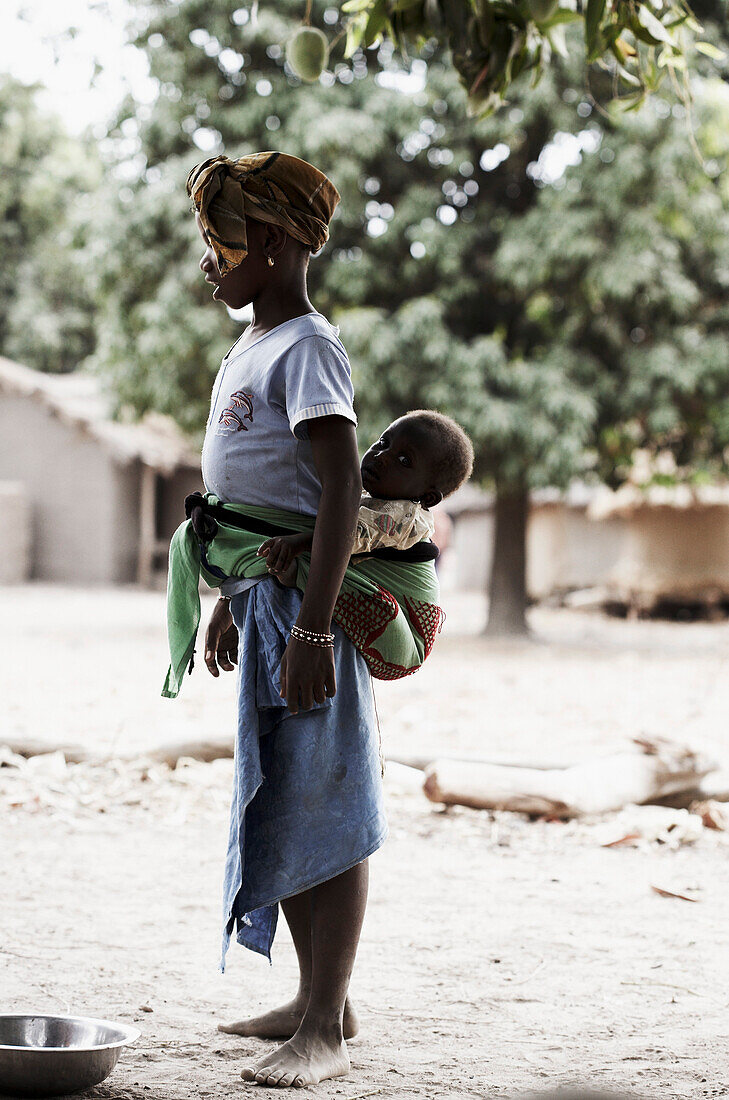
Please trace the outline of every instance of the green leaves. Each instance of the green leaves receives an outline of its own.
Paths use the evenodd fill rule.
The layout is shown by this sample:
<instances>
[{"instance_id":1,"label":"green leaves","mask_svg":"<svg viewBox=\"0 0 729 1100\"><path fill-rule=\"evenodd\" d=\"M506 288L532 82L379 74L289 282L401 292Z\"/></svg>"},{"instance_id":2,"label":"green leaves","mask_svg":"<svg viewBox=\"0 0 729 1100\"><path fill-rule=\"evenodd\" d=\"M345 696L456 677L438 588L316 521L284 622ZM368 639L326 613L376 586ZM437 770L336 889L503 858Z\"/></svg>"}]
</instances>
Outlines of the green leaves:
<instances>
[{"instance_id":1,"label":"green leaves","mask_svg":"<svg viewBox=\"0 0 729 1100\"><path fill-rule=\"evenodd\" d=\"M123 204L108 198L86 266L102 286L94 301L102 343L97 358L124 404L168 410L190 429L206 422L211 375L240 328L212 303L199 271L200 246L183 189L186 172L202 155L183 125L203 99L209 108L204 124L218 131L229 155L275 145L320 165L343 194L325 251L310 266L312 300L341 330L353 365L362 443L405 409L434 404L463 422L477 442L479 477L526 477L535 485L564 484L599 458L599 473L609 478L636 443L656 445L655 428L674 424L678 445L692 462L702 445L713 461L729 440L729 193L726 187L729 110L720 84L707 108L708 81L696 89L696 136L704 155L716 163L716 177L708 180L692 150L667 80L665 100L638 106L662 51L676 58L672 45L640 43L630 31L634 0L605 3L597 34L605 48L589 77L595 97L619 83L623 105L630 80L637 110L615 123L600 111L584 116L585 9L559 8L539 25L526 7L480 1L437 0L444 27L428 45L428 83L419 97L390 90L374 81L383 68L395 68L388 50L367 53L368 75L359 56L357 79L300 85L269 46L286 42L302 19L301 0L273 0L261 6L256 27L231 20L242 0L220 0L220 6L154 1L165 43L147 53L160 90L147 122L140 116L142 154L154 158L161 178L141 179ZM239 85L189 39L204 10L220 46L246 56ZM383 37L394 27L406 42L421 36L425 9L413 0L386 0ZM384 10L371 0L349 0L344 19L360 44L375 12L372 34ZM472 89L471 110L483 115L508 95L514 111L489 118L469 119L458 82ZM562 188L551 185L546 151L569 163ZM688 23L672 24L669 9L652 10L678 42ZM564 28L569 60L554 58L549 39ZM321 18L329 0L317 0L311 22L334 37ZM546 74L536 93L528 87L542 63ZM332 48L332 69L341 65L341 41ZM265 81L274 91L259 96L255 84Z\"/></svg>"},{"instance_id":2,"label":"green leaves","mask_svg":"<svg viewBox=\"0 0 729 1100\"><path fill-rule=\"evenodd\" d=\"M576 11L570 9L557 7L552 15L547 19L542 21L538 21L540 31L548 30L555 26L578 22L582 19L581 15Z\"/></svg>"},{"instance_id":3,"label":"green leaves","mask_svg":"<svg viewBox=\"0 0 729 1100\"><path fill-rule=\"evenodd\" d=\"M729 194L709 182L688 141L675 96L654 107L649 100L614 129L603 128L599 151L583 154L581 163L567 172L564 190L542 187L537 205L523 219L512 219L502 236L494 260L497 273L526 306L519 330L527 352L537 343L560 360L572 353L583 361L576 378L597 406L599 474L612 482L621 479L636 445L652 452L669 449L686 472L711 465L715 471L728 469L727 432L723 412L729 405L729 310L723 309L723 286L729 258ZM705 156L704 132L720 131L729 121L729 110L719 82L706 81L696 90L695 118L700 149ZM716 171L726 170L729 147L711 150L720 159Z\"/></svg>"},{"instance_id":4,"label":"green leaves","mask_svg":"<svg viewBox=\"0 0 729 1100\"><path fill-rule=\"evenodd\" d=\"M696 50L713 60L719 61L723 61L727 56L725 52L712 44L713 43L702 41L697 41L695 45Z\"/></svg>"},{"instance_id":5,"label":"green leaves","mask_svg":"<svg viewBox=\"0 0 729 1100\"><path fill-rule=\"evenodd\" d=\"M399 12L404 12L422 6L423 0L394 0L389 7L390 12L394 13Z\"/></svg>"},{"instance_id":6,"label":"green leaves","mask_svg":"<svg viewBox=\"0 0 729 1100\"><path fill-rule=\"evenodd\" d=\"M395 3L388 4L387 0L348 0L341 10L352 13L352 17L347 26L347 33L345 49L345 57L349 58L360 48L369 48L376 43L389 23L390 13L399 13L409 11L422 5L423 0L395 0Z\"/></svg>"},{"instance_id":7,"label":"green leaves","mask_svg":"<svg viewBox=\"0 0 729 1100\"><path fill-rule=\"evenodd\" d=\"M388 20L388 14L386 0L376 0L369 11L367 23L365 25L362 37L362 45L366 48L371 47L379 37ZM411 3L409 7L414 7Z\"/></svg>"},{"instance_id":8,"label":"green leaves","mask_svg":"<svg viewBox=\"0 0 729 1100\"><path fill-rule=\"evenodd\" d=\"M347 28L344 53L345 60L351 58L360 46L363 34L368 21L368 17L366 13L360 13L348 23ZM361 3L361 0L353 0L356 2Z\"/></svg>"},{"instance_id":9,"label":"green leaves","mask_svg":"<svg viewBox=\"0 0 729 1100\"><path fill-rule=\"evenodd\" d=\"M0 270L0 353L36 368L52 372L71 372L94 348L94 303L89 292L92 275L83 253L89 236L88 209L102 174L95 143L68 135L59 119L38 104L38 86L28 86L9 77L0 77L0 239L6 261Z\"/></svg>"},{"instance_id":10,"label":"green leaves","mask_svg":"<svg viewBox=\"0 0 729 1100\"><path fill-rule=\"evenodd\" d=\"M631 23L632 30L640 39L650 45L659 45L663 43L677 49L676 39L660 20L656 18L646 4L641 4L637 9L637 17Z\"/></svg>"},{"instance_id":11,"label":"green leaves","mask_svg":"<svg viewBox=\"0 0 729 1100\"><path fill-rule=\"evenodd\" d=\"M554 55L565 58L567 50L560 27L575 22L583 22L586 65L595 64L616 76L613 95L619 100L626 91L624 106L631 107L659 86L666 69L686 69L686 51L701 28L682 0L666 0L660 7L651 0L440 0L345 0L340 9L348 20L345 56L351 57L358 47L367 48L388 37L405 58L413 45L417 50L431 37L450 48L452 63L469 98L469 114L480 118L494 111L505 101L513 84L524 74L531 73L533 86L554 63ZM711 60L723 60L723 54L709 43L699 43L695 47Z\"/></svg>"},{"instance_id":12,"label":"green leaves","mask_svg":"<svg viewBox=\"0 0 729 1100\"><path fill-rule=\"evenodd\" d=\"M585 38L588 61L593 60L599 50L599 33L606 6L606 0L587 0L585 15Z\"/></svg>"}]
</instances>

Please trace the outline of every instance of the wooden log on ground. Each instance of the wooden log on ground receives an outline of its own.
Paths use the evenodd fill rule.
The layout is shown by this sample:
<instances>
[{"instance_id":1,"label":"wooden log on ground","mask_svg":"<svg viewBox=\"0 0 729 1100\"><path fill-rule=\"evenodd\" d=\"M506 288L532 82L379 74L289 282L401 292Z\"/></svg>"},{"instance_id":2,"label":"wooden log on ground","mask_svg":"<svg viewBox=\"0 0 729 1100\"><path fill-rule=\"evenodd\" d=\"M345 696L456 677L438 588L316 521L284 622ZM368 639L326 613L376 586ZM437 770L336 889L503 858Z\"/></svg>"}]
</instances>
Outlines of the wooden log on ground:
<instances>
[{"instance_id":1,"label":"wooden log on ground","mask_svg":"<svg viewBox=\"0 0 729 1100\"><path fill-rule=\"evenodd\" d=\"M675 808L689 808L692 802L709 800L718 802L729 803L729 770L723 768L717 771L713 771L700 780L694 788L676 793L656 801L663 805Z\"/></svg>"},{"instance_id":2,"label":"wooden log on ground","mask_svg":"<svg viewBox=\"0 0 729 1100\"><path fill-rule=\"evenodd\" d=\"M234 747L232 738L221 740L196 741L171 744L136 756L142 756L146 759L151 759L158 763L165 763L171 768L175 767L180 758L190 758L200 762L208 763L218 759L231 759L234 754Z\"/></svg>"},{"instance_id":3,"label":"wooden log on ground","mask_svg":"<svg viewBox=\"0 0 729 1100\"><path fill-rule=\"evenodd\" d=\"M424 792L431 801L448 805L462 805L474 808L505 810L566 818L617 810L628 804L642 804L688 789L695 789L702 778L716 769L716 764L702 754L666 741L636 742L636 751L627 751L565 768L544 770L442 760L437 761L425 770Z\"/></svg>"},{"instance_id":4,"label":"wooden log on ground","mask_svg":"<svg viewBox=\"0 0 729 1100\"><path fill-rule=\"evenodd\" d=\"M497 753L495 757L487 761L482 758L466 757L448 757L447 759L465 764L475 763L480 764L496 764L500 766L512 768L521 768L528 767L535 770L553 770L555 766L554 760L550 762L545 761L515 761L501 758ZM434 761L435 757L433 753L429 755L418 755L402 754L386 756L386 761L423 771L427 769Z\"/></svg>"},{"instance_id":5,"label":"wooden log on ground","mask_svg":"<svg viewBox=\"0 0 729 1100\"><path fill-rule=\"evenodd\" d=\"M101 759L98 754L92 753L79 746L73 745L53 744L31 739L25 739L17 740L2 738L0 745L7 748L16 755L26 758L60 752L64 755L66 762L74 764L79 763L95 762Z\"/></svg>"},{"instance_id":6,"label":"wooden log on ground","mask_svg":"<svg viewBox=\"0 0 729 1100\"><path fill-rule=\"evenodd\" d=\"M72 764L89 763L99 765L115 760L131 761L141 759L166 764L171 768L175 767L180 758L190 758L202 762L210 762L217 759L233 757L233 742L230 738L222 740L195 741L175 743L145 752L141 751L131 754L101 754L90 752L79 746L49 743L27 739L17 740L3 739L0 744L9 748L12 753L27 758L61 751L67 762Z\"/></svg>"}]
</instances>

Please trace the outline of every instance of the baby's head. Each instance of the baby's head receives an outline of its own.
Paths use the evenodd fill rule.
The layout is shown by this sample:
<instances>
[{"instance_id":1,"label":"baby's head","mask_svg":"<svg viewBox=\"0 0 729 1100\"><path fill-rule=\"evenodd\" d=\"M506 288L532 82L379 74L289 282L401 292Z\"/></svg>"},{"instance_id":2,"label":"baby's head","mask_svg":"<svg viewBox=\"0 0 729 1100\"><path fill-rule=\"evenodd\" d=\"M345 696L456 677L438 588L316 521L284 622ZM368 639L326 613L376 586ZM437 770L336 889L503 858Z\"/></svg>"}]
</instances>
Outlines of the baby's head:
<instances>
[{"instance_id":1,"label":"baby's head","mask_svg":"<svg viewBox=\"0 0 729 1100\"><path fill-rule=\"evenodd\" d=\"M426 508L431 508L455 491L470 475L473 465L473 447L467 435L452 418L432 410L414 410L390 424L378 441L371 446L362 459L361 468L363 488L371 496L382 499L408 499L417 501Z\"/></svg>"}]
</instances>

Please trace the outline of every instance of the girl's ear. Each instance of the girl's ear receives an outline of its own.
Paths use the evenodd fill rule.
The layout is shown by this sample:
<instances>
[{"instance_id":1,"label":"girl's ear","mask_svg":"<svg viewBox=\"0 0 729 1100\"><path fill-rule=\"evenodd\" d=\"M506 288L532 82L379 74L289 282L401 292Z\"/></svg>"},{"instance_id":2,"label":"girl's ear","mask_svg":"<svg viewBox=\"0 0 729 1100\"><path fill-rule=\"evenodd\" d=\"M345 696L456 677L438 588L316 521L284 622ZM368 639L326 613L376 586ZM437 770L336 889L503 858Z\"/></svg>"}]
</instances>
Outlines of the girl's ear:
<instances>
[{"instance_id":1,"label":"girl's ear","mask_svg":"<svg viewBox=\"0 0 729 1100\"><path fill-rule=\"evenodd\" d=\"M440 503L443 498L443 494L440 491L432 489L434 490L429 490L421 497L420 502L421 506L429 509Z\"/></svg>"},{"instance_id":2,"label":"girl's ear","mask_svg":"<svg viewBox=\"0 0 729 1100\"><path fill-rule=\"evenodd\" d=\"M269 223L265 224L264 249L266 254L276 258L283 249L286 243L288 236L285 229L280 226Z\"/></svg>"}]
</instances>

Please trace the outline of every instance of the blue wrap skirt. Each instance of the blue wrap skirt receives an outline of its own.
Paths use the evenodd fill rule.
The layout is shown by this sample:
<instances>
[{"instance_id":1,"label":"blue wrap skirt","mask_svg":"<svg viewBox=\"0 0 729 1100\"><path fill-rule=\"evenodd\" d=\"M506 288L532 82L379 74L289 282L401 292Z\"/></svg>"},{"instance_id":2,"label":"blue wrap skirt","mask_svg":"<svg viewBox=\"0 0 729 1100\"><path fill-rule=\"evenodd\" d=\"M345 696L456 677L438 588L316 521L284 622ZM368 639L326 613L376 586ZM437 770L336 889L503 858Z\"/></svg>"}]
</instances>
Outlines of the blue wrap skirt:
<instances>
[{"instance_id":1,"label":"blue wrap skirt","mask_svg":"<svg viewBox=\"0 0 729 1100\"><path fill-rule=\"evenodd\" d=\"M269 958L277 924L278 902L333 878L361 862L381 846L388 834L383 805L381 756L370 674L364 658L336 623L332 624L337 691L333 697L293 716L280 696L280 663L303 599L299 589L285 587L272 577L264 579L231 599L231 611L239 633L238 676L238 717L229 837L224 880L224 914L221 970L234 928L238 943Z\"/></svg>"}]
</instances>

